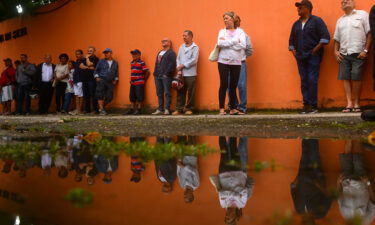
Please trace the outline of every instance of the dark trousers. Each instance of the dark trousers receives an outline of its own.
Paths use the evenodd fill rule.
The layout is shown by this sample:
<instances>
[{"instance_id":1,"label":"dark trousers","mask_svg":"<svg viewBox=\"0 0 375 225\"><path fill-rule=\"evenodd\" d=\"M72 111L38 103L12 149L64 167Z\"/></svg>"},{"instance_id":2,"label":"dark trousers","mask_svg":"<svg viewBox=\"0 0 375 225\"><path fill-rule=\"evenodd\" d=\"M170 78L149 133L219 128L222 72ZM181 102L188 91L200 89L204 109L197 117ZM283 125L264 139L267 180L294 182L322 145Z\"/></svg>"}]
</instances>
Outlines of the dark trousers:
<instances>
[{"instance_id":1,"label":"dark trousers","mask_svg":"<svg viewBox=\"0 0 375 225\"><path fill-rule=\"evenodd\" d=\"M56 112L61 112L61 111L63 108L66 88L67 88L67 84L64 82L58 82L56 85L56 95L55 93L56 101Z\"/></svg>"},{"instance_id":2,"label":"dark trousers","mask_svg":"<svg viewBox=\"0 0 375 225\"><path fill-rule=\"evenodd\" d=\"M187 76L189 77L184 77L185 83L184 87L180 90L177 91L177 102L176 107L177 111L181 112L185 109L186 110L194 111L195 101L196 81L196 76ZM187 102L186 99L186 95L187 97Z\"/></svg>"},{"instance_id":3,"label":"dark trousers","mask_svg":"<svg viewBox=\"0 0 375 225\"><path fill-rule=\"evenodd\" d=\"M17 113L22 114L23 112L23 107L24 101L26 101L25 105L25 109L26 113L30 113L31 111L30 106L31 108L31 102L30 93L32 86L31 84L23 85L19 84L17 87Z\"/></svg>"},{"instance_id":4,"label":"dark trousers","mask_svg":"<svg viewBox=\"0 0 375 225\"><path fill-rule=\"evenodd\" d=\"M96 99L95 100L96 85L96 81L92 80L94 81L86 81L82 82L83 95L84 101L85 112L88 113L89 113L93 110L94 111L98 111L98 103Z\"/></svg>"},{"instance_id":5,"label":"dark trousers","mask_svg":"<svg viewBox=\"0 0 375 225\"><path fill-rule=\"evenodd\" d=\"M243 171L243 169L241 166L241 158L238 150L237 143L237 138L235 137L229 137L228 139L228 143L226 137L220 135L219 140L219 144L221 152L220 162L219 167L219 173L222 173L232 171Z\"/></svg>"},{"instance_id":6,"label":"dark trousers","mask_svg":"<svg viewBox=\"0 0 375 225\"><path fill-rule=\"evenodd\" d=\"M154 78L155 82L156 90L158 98L158 102L159 106L158 108L160 111L164 111L164 109L166 109L170 110L171 100L171 87L172 79L169 77L157 77L155 76ZM165 108L164 105L164 96L165 94L166 101Z\"/></svg>"},{"instance_id":7,"label":"dark trousers","mask_svg":"<svg viewBox=\"0 0 375 225\"><path fill-rule=\"evenodd\" d=\"M321 57L318 55L311 55L309 58L301 60L297 60L297 63L300 76L301 80L301 90L303 97L303 104L305 105L309 105L315 107L317 107L317 102L318 102L317 98L318 92L318 82L320 67Z\"/></svg>"},{"instance_id":8,"label":"dark trousers","mask_svg":"<svg viewBox=\"0 0 375 225\"><path fill-rule=\"evenodd\" d=\"M219 105L220 109L224 108L225 104L226 92L229 85L229 104L228 104L231 108L229 109L237 109L238 103L236 103L237 95L236 90L238 83L241 69L241 65L228 65L220 63L218 63L218 68L220 76L219 100Z\"/></svg>"},{"instance_id":9,"label":"dark trousers","mask_svg":"<svg viewBox=\"0 0 375 225\"><path fill-rule=\"evenodd\" d=\"M40 114L44 114L48 113L49 108L51 104L54 89L52 86L52 82L43 82L40 84L39 91L40 89L39 102L39 112Z\"/></svg>"}]
</instances>

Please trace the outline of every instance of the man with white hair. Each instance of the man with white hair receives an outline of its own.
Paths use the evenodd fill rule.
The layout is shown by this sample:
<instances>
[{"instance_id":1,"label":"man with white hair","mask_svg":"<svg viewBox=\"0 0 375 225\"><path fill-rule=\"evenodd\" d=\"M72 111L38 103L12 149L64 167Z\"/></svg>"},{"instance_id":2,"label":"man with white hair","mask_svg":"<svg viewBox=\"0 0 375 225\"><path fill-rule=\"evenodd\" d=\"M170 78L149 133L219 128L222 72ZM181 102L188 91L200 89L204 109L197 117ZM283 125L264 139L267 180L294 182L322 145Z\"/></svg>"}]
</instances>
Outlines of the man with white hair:
<instances>
[{"instance_id":1,"label":"man with white hair","mask_svg":"<svg viewBox=\"0 0 375 225\"><path fill-rule=\"evenodd\" d=\"M342 0L341 4L342 10L346 13L341 17L337 21L334 37L335 43L335 56L339 64L339 74L338 79L343 80L345 93L347 100L347 104L343 112L361 112L360 104L359 104L362 81L362 76L363 70L368 54L371 43L371 39L369 19L369 14L362 10L355 10L356 5L355 0Z\"/></svg>"}]
</instances>

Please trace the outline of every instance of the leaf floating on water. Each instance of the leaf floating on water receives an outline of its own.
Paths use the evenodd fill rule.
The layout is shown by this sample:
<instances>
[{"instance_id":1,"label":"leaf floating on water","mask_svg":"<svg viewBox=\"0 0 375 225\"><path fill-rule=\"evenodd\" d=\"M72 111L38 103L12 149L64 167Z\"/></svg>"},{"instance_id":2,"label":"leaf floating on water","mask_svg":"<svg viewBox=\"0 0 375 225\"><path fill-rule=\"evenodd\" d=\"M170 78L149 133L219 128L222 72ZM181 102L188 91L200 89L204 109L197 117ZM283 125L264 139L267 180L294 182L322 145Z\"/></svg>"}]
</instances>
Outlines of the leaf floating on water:
<instances>
[{"instance_id":1,"label":"leaf floating on water","mask_svg":"<svg viewBox=\"0 0 375 225\"><path fill-rule=\"evenodd\" d=\"M375 146L375 131L372 132L372 133L368 135L368 141L371 145Z\"/></svg>"},{"instance_id":2,"label":"leaf floating on water","mask_svg":"<svg viewBox=\"0 0 375 225\"><path fill-rule=\"evenodd\" d=\"M102 135L100 133L96 132L89 132L83 139L90 144L93 144L99 142L101 139L102 141Z\"/></svg>"},{"instance_id":3,"label":"leaf floating on water","mask_svg":"<svg viewBox=\"0 0 375 225\"><path fill-rule=\"evenodd\" d=\"M64 197L64 199L70 202L77 208L82 208L90 204L92 204L93 200L93 194L89 191L82 188L77 188L70 190L68 194Z\"/></svg>"}]
</instances>

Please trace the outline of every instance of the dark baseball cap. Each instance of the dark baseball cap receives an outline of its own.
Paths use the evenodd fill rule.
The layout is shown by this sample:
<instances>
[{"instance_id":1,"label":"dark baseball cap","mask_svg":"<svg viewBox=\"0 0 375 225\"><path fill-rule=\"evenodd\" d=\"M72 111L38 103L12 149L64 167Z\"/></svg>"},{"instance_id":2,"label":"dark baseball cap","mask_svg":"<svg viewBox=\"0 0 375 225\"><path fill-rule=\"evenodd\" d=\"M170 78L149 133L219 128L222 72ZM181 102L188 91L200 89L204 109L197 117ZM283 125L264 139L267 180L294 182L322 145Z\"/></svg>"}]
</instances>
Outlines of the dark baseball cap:
<instances>
[{"instance_id":1,"label":"dark baseball cap","mask_svg":"<svg viewBox=\"0 0 375 225\"><path fill-rule=\"evenodd\" d=\"M309 8L309 9L313 9L313 3L312 5L311 1L307 0L303 0L300 2L296 2L295 5L296 7L305 6Z\"/></svg>"},{"instance_id":2,"label":"dark baseball cap","mask_svg":"<svg viewBox=\"0 0 375 225\"><path fill-rule=\"evenodd\" d=\"M103 52L103 53L112 52L112 49L108 48L106 48Z\"/></svg>"},{"instance_id":3,"label":"dark baseball cap","mask_svg":"<svg viewBox=\"0 0 375 225\"><path fill-rule=\"evenodd\" d=\"M141 51L137 49L135 49L129 52L133 55L137 54L141 54Z\"/></svg>"}]
</instances>

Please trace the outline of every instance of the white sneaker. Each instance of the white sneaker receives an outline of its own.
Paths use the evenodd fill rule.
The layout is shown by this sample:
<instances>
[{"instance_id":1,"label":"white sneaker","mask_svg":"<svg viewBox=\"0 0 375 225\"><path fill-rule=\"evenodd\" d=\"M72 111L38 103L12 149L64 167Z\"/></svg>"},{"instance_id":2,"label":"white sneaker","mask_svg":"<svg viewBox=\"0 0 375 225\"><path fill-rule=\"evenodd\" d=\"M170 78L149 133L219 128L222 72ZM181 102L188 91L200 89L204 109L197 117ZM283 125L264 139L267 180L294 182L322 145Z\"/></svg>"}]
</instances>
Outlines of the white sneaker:
<instances>
[{"instance_id":1,"label":"white sneaker","mask_svg":"<svg viewBox=\"0 0 375 225\"><path fill-rule=\"evenodd\" d=\"M164 115L170 115L170 112L167 108L164 113Z\"/></svg>"},{"instance_id":2,"label":"white sneaker","mask_svg":"<svg viewBox=\"0 0 375 225\"><path fill-rule=\"evenodd\" d=\"M151 114L154 115L161 115L164 113L158 109L153 113Z\"/></svg>"}]
</instances>

